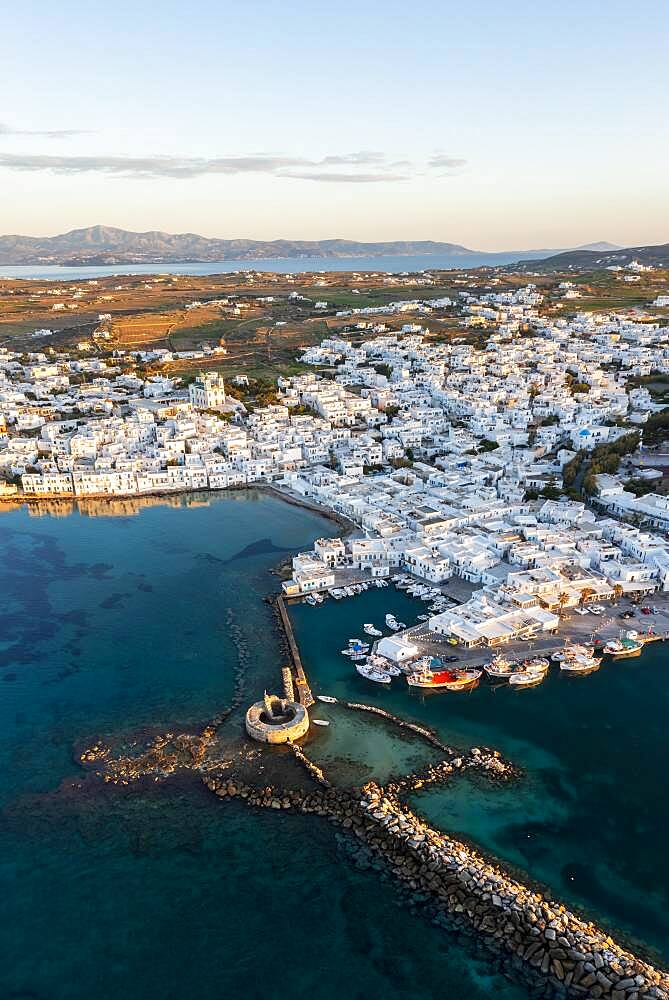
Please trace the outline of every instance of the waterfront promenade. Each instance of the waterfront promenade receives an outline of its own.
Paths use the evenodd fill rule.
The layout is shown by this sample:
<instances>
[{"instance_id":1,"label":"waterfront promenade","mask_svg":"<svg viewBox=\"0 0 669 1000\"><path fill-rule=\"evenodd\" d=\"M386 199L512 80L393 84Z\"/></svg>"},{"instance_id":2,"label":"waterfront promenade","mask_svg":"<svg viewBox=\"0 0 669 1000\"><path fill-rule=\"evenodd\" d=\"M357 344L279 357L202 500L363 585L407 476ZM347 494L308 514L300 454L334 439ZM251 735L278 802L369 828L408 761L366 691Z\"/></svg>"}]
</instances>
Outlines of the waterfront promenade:
<instances>
[{"instance_id":1,"label":"waterfront promenade","mask_svg":"<svg viewBox=\"0 0 669 1000\"><path fill-rule=\"evenodd\" d=\"M596 639L606 641L619 637L621 631L637 631L642 637L649 629L662 639L669 637L669 594L655 594L649 600L649 604L658 608L658 614L643 615L637 607L627 600L621 600L618 605L608 607L599 617L590 613L581 616L572 612L563 616L557 634L540 635L530 640L511 641L495 647L481 647L467 648L451 645L445 637L430 631L424 622L395 635L401 635L419 647L421 655L434 655L457 654L458 660L467 666L479 666L489 661L492 655L498 652L520 659L535 655L548 654L560 649L565 642L588 643ZM624 619L619 616L630 608L635 614L634 618Z\"/></svg>"}]
</instances>

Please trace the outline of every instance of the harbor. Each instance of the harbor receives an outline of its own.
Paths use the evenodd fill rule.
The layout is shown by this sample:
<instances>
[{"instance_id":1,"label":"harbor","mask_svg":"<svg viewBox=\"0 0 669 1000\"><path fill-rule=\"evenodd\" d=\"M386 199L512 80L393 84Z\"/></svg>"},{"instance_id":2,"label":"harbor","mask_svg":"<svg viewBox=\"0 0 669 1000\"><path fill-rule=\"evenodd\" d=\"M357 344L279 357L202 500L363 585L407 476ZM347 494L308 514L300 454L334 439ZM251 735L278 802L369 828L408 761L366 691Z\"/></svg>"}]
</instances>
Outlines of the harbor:
<instances>
[{"instance_id":1,"label":"harbor","mask_svg":"<svg viewBox=\"0 0 669 1000\"><path fill-rule=\"evenodd\" d=\"M30 797L29 826L22 827L18 795L3 829L7 852L19 858L29 886L35 856L46 871L55 852L66 851L77 877L67 883L50 876L50 897L73 913L87 872L107 880L108 898L143 872L157 897L166 877L164 905L197 889L196 907L186 910L197 931L201 898L218 914L223 904L239 917L240 934L231 929L235 943L267 926L268 912L255 925L247 891L265 884L256 871L281 859L277 878L283 894L295 887L295 846L321 899L316 909L302 898L290 930L318 924L317 944L335 963L325 966L329 982L339 983L336 965L355 948L361 922L343 931L339 916L347 904L331 893L339 885L371 928L380 928L377 945L404 954L410 979L400 977L404 993L420 983L426 963L453 994L478 997L471 956L486 936L473 929L469 946L452 937L469 921L415 900L413 848L390 836L382 854L374 854L374 838L384 836L377 823L368 842L351 831L369 828L350 792L371 782L388 793L401 783L402 823L415 821L493 864L524 885L536 878L576 913L585 907L617 942L635 934L661 953L669 937L666 864L662 753L665 738L664 643L653 643L639 657L602 668L585 682L570 683L557 668L533 692L517 696L508 686L483 683L466 695L428 695L396 676L389 685L370 683L341 652L352 638L376 641L362 626L371 624L389 638L402 634L386 626L386 614L414 629L430 605L393 586L367 588L349 599L328 599L316 606L288 601L286 610L304 678L315 700L300 751L331 785L303 813L300 796L311 793L312 774L288 746L276 750L244 737L243 712L264 694L283 696L290 681L296 696L298 675L289 642L262 597L276 587L276 551L302 545L327 526L313 514L274 500L240 493L194 508L152 505L119 527L114 518L44 518L37 524L24 510L8 514L3 566L6 585L29 603L37 592L47 625L76 608L88 612L65 628L42 641L39 663L5 666L9 778L29 788L31 760L45 760L47 796ZM120 739L94 753L73 785L51 792L72 773L70 748L81 731L92 732L91 746L116 728ZM515 767L518 780L497 782L478 766L455 766L490 746ZM55 738L49 701L78 691L82 709L68 723L66 744ZM480 966L500 998L513 995L500 969L516 980L512 954L487 956ZM118 678L118 718L89 708L103 675ZM29 745L15 707L27 713L34 704L46 704L41 725L50 738ZM184 775L223 781L231 804L219 809L218 796L186 792ZM399 998L396 976L376 973L363 957L355 962L356 977ZM84 532L97 561L60 557L75 528ZM29 613L13 619L8 636L20 651L34 648ZM209 844L218 854L234 849L235 863L211 891ZM114 925L88 910L90 932L83 930L94 955L100 922L113 941ZM117 628L132 627L133 653L127 664L118 654ZM36 884L34 907L57 926L55 904L38 901ZM274 545L256 549L259 503L264 531ZM347 805L324 831L331 799ZM92 784L94 771L118 774L117 783ZM71 637L78 636L83 667L75 673ZM148 722L152 723L146 773L140 766ZM4 904L6 928L18 919L10 895ZM13 557L17 530L26 550L21 564ZM77 828L91 834L72 856ZM65 827L62 816L72 809L76 825ZM56 930L52 950L66 943ZM198 939L179 929L197 951ZM124 613L122 594L134 595ZM176 845L164 852L157 839ZM21 582L29 569L31 591ZM290 941L274 926L283 947ZM620 624L639 627L639 617Z\"/></svg>"},{"instance_id":2,"label":"harbor","mask_svg":"<svg viewBox=\"0 0 669 1000\"><path fill-rule=\"evenodd\" d=\"M434 618L455 602L455 598L401 573L390 580L368 580L361 584L336 589L328 594L308 595L304 601L315 609L328 599L341 600L390 586L412 598L405 616L415 619L412 624L400 621L390 610L376 615L376 621L364 621L359 625L351 613L351 632L361 636L347 639L339 654L347 658L358 674L373 683L387 685L397 678L403 677L411 688L426 690L470 691L484 679L494 684L509 683L518 689L536 686L544 680L551 665L569 676L585 675L594 672L604 663L638 657L649 644L665 641L669 634L669 599L666 594L655 594L642 600L622 599L614 604L572 608L559 616L555 630L501 643L467 646L454 635L442 635L430 627ZM353 611L357 606L356 601L346 605Z\"/></svg>"}]
</instances>

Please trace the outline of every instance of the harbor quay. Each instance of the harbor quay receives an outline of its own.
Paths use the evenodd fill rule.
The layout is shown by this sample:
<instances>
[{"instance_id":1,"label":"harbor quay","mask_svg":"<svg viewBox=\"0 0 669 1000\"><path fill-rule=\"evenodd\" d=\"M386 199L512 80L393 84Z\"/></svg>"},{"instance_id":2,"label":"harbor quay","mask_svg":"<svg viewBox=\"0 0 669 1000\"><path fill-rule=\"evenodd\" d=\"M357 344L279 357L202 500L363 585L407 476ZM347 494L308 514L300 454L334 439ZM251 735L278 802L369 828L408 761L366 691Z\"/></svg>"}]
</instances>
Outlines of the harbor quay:
<instances>
[{"instance_id":1,"label":"harbor quay","mask_svg":"<svg viewBox=\"0 0 669 1000\"><path fill-rule=\"evenodd\" d=\"M637 632L644 643L666 640L669 636L669 595L654 594L650 603L657 609L657 613L645 616L640 613L637 605L629 600L622 600L618 605L607 608L598 618L589 613L585 617L572 614L561 617L558 630L548 635L540 635L524 640L514 640L494 646L468 648L460 646L452 646L445 637L433 632L422 623L395 634L417 647L421 656L441 657L445 653L456 653L460 664L480 667L498 653L519 660L534 656L546 656L558 651L568 643L588 644L597 639L604 643L619 636L623 632ZM633 619L622 619L621 614L631 611L636 615Z\"/></svg>"}]
</instances>

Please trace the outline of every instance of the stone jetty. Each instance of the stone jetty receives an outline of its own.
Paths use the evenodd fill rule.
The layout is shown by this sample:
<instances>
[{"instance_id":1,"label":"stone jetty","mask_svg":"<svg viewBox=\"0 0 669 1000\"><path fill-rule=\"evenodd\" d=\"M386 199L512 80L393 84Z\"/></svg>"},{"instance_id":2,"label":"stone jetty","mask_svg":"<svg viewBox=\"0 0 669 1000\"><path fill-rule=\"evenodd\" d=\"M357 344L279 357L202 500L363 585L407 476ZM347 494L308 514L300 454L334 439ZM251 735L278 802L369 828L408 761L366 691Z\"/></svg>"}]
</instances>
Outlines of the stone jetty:
<instances>
[{"instance_id":1,"label":"stone jetty","mask_svg":"<svg viewBox=\"0 0 669 1000\"><path fill-rule=\"evenodd\" d=\"M204 783L220 798L240 798L252 806L312 814L327 818L363 842L366 850L382 858L390 870L427 909L436 925L476 934L497 957L502 971L533 983L543 997L567 997L618 1000L669 1000L669 976L621 947L601 929L577 916L563 905L522 884L468 846L430 827L402 803L394 792L371 781L357 792L329 787L325 777L297 746L290 748L320 786L311 791L253 787L230 777L204 776ZM462 757L460 767L472 760L495 780L506 778L503 764L486 750L477 749ZM437 779L445 773L439 764L432 766Z\"/></svg>"}]
</instances>

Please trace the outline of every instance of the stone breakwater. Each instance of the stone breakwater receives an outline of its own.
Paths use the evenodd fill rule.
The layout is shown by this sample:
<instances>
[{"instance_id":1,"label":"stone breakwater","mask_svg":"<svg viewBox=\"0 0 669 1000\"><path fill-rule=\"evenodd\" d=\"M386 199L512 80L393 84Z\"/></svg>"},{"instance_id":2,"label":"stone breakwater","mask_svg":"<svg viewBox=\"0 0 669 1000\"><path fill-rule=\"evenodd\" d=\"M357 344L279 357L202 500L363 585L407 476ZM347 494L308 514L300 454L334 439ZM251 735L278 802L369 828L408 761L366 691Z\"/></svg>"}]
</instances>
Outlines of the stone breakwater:
<instances>
[{"instance_id":1,"label":"stone breakwater","mask_svg":"<svg viewBox=\"0 0 669 1000\"><path fill-rule=\"evenodd\" d=\"M312 791L259 788L228 777L205 776L202 781L220 798L240 798L251 806L319 815L338 825L363 842L366 850L380 857L417 900L428 906L435 924L476 934L498 958L500 966L507 974L527 980L545 997L571 997L614 1000L669 1000L669 976L621 947L593 923L586 922L559 903L517 882L470 847L431 828L401 803L395 794L371 781L357 792L328 787L326 778L301 750L295 756L320 786ZM507 779L503 762L481 750L462 756L462 761L487 771L494 780ZM441 775L440 765L434 765L436 775Z\"/></svg>"},{"instance_id":2,"label":"stone breakwater","mask_svg":"<svg viewBox=\"0 0 669 1000\"><path fill-rule=\"evenodd\" d=\"M240 627L236 622L232 610L228 609L226 615L226 630L236 648L237 662L233 669L233 691L231 701L198 732L163 733L156 735L138 754L124 754L112 756L112 747L102 740L78 754L79 763L88 768L106 783L125 785L148 776L160 781L182 770L207 771L213 767L220 768L220 757L216 754L217 730L243 703L246 677L251 658L249 649Z\"/></svg>"}]
</instances>

